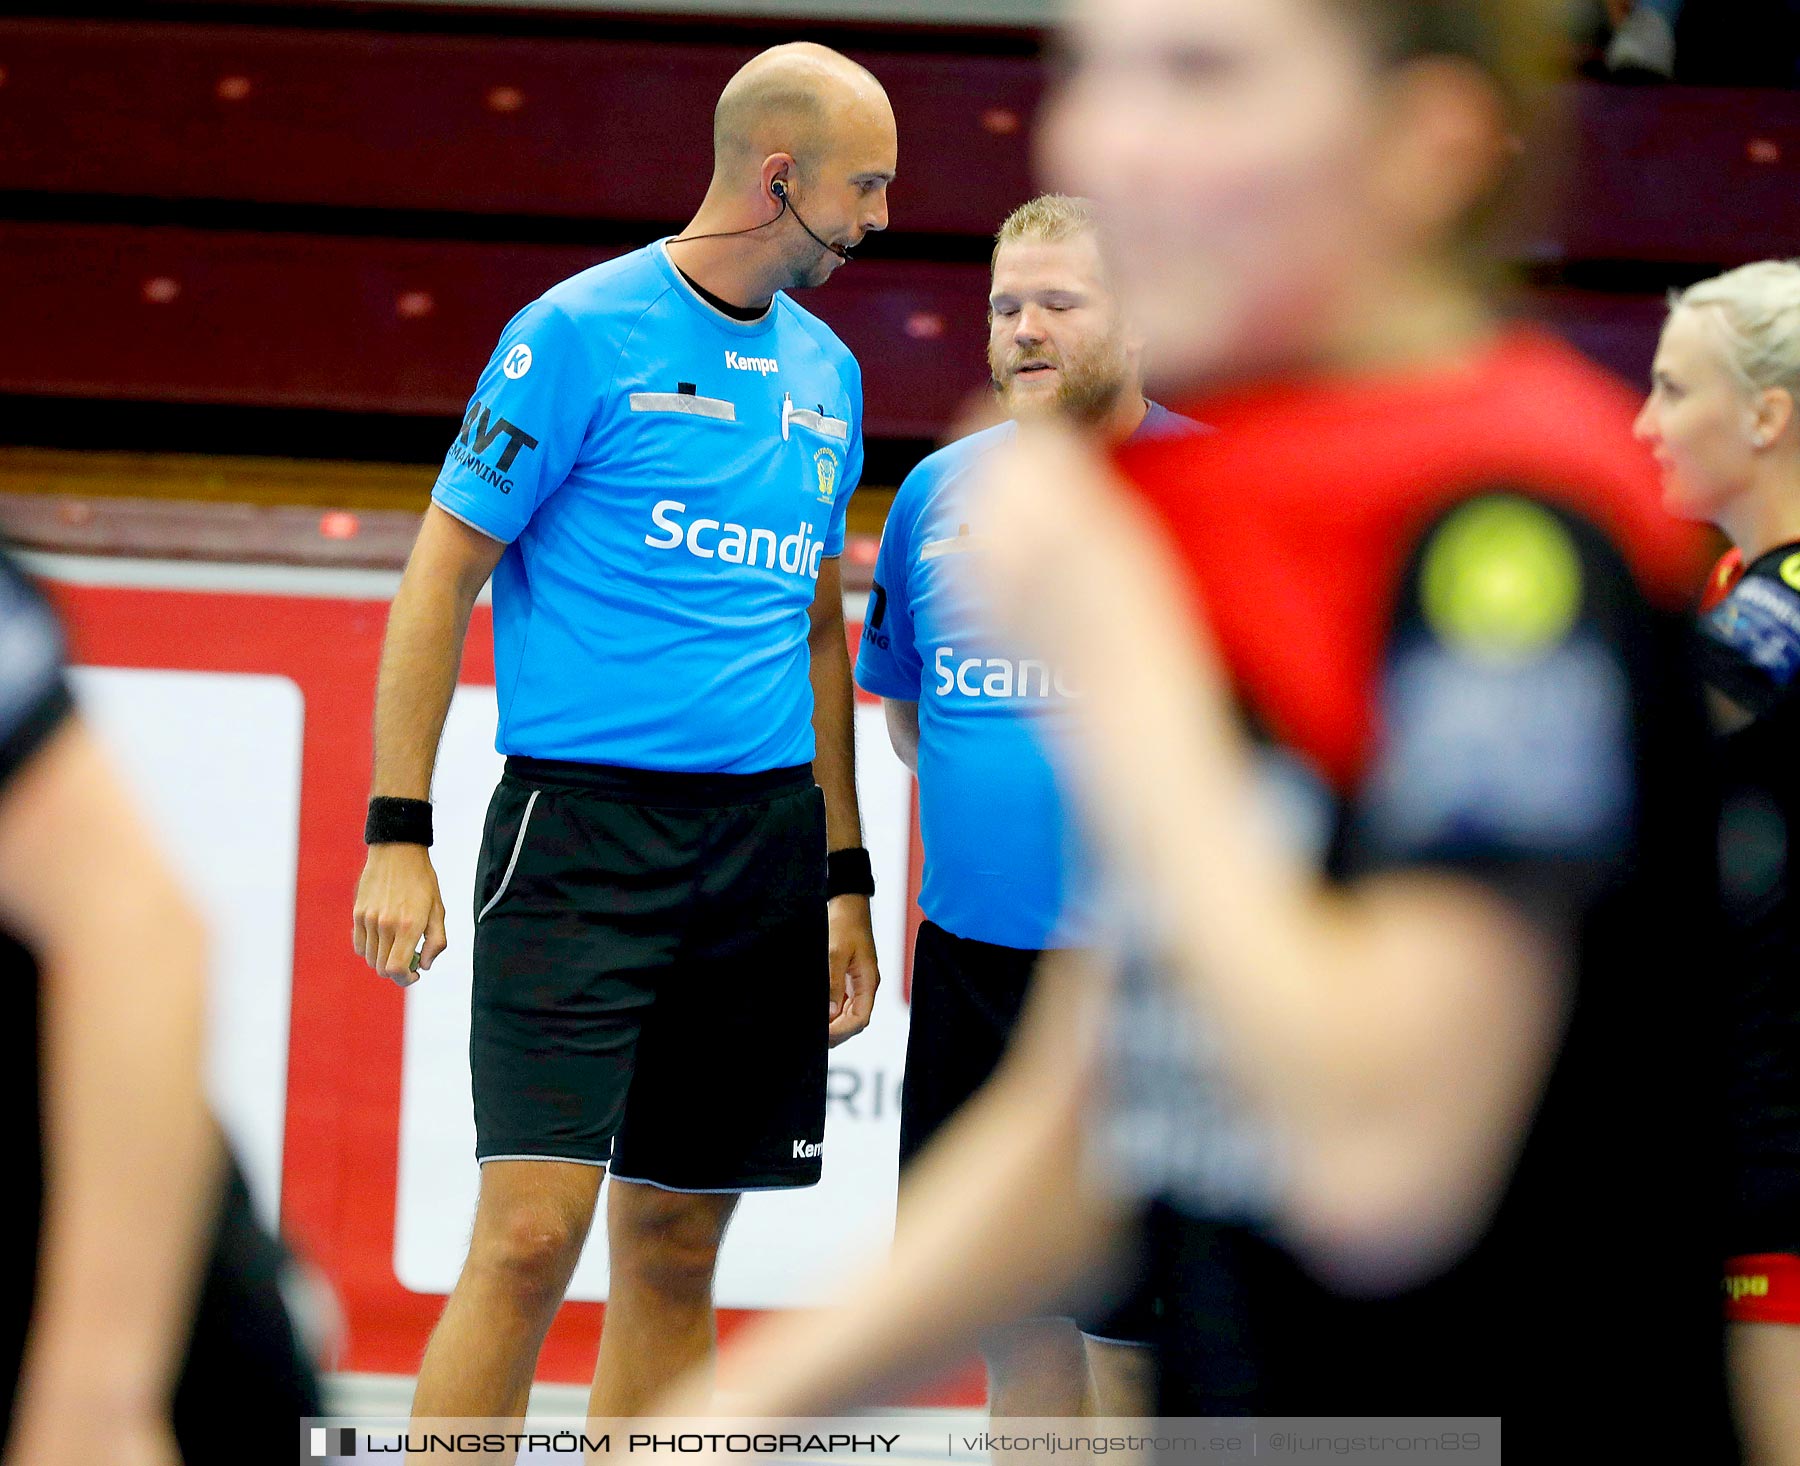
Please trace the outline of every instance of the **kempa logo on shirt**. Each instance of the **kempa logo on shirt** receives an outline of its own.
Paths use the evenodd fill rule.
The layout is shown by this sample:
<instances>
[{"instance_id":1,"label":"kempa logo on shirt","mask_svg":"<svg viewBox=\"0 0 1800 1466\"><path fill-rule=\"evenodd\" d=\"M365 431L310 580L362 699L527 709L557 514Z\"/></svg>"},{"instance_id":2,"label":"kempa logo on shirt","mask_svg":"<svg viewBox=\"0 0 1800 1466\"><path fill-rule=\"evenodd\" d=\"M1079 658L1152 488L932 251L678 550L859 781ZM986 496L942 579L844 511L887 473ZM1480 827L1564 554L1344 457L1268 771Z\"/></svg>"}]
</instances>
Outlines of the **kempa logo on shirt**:
<instances>
[{"instance_id":1,"label":"kempa logo on shirt","mask_svg":"<svg viewBox=\"0 0 1800 1466\"><path fill-rule=\"evenodd\" d=\"M824 551L822 541L814 539L812 524L804 521L796 532L778 539L775 531L699 517L684 525L681 520L688 506L678 501L664 500L652 506L651 519L662 535L645 535L644 544L659 551L683 548L697 558L754 566L760 565L817 580Z\"/></svg>"},{"instance_id":2,"label":"kempa logo on shirt","mask_svg":"<svg viewBox=\"0 0 1800 1466\"><path fill-rule=\"evenodd\" d=\"M531 348L523 342L514 346L507 354L503 361L503 373L507 378L515 380L522 378L529 372L533 359Z\"/></svg>"},{"instance_id":3,"label":"kempa logo on shirt","mask_svg":"<svg viewBox=\"0 0 1800 1466\"><path fill-rule=\"evenodd\" d=\"M1080 695L1067 684L1063 671L1042 660L969 657L958 661L955 649L949 646L939 646L934 657L934 671L938 680L935 689L938 696L950 696L954 691L970 698L1072 698Z\"/></svg>"},{"instance_id":4,"label":"kempa logo on shirt","mask_svg":"<svg viewBox=\"0 0 1800 1466\"><path fill-rule=\"evenodd\" d=\"M766 377L772 373L779 373L780 369L777 360L771 357L755 357L745 356L731 350L725 350L725 362L729 369L745 371L755 371Z\"/></svg>"},{"instance_id":5,"label":"kempa logo on shirt","mask_svg":"<svg viewBox=\"0 0 1800 1466\"><path fill-rule=\"evenodd\" d=\"M1724 1280L1723 1291L1734 1301L1738 1301L1747 1296L1760 1298L1768 1296L1770 1289L1770 1280L1767 1274L1743 1274L1728 1274Z\"/></svg>"},{"instance_id":6,"label":"kempa logo on shirt","mask_svg":"<svg viewBox=\"0 0 1800 1466\"><path fill-rule=\"evenodd\" d=\"M810 1143L799 1139L792 1141L792 1159L812 1159L820 1157L822 1153L822 1143Z\"/></svg>"}]
</instances>

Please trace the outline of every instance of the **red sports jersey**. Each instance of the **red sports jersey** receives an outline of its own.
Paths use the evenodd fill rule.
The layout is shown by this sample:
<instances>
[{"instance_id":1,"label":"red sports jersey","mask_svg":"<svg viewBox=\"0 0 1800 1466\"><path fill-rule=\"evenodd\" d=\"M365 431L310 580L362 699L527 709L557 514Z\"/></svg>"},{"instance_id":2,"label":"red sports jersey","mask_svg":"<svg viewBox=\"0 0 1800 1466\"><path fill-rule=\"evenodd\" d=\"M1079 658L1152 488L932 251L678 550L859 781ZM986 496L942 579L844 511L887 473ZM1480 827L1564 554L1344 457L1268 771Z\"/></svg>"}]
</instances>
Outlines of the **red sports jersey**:
<instances>
[{"instance_id":1,"label":"red sports jersey","mask_svg":"<svg viewBox=\"0 0 1800 1466\"><path fill-rule=\"evenodd\" d=\"M1699 535L1665 516L1652 460L1632 438L1633 403L1625 390L1549 337L1515 330L1458 368L1257 386L1186 406L1214 435L1126 450L1120 460L1176 549L1250 721L1336 786L1320 874L1333 884L1416 870L1453 875L1515 905L1568 947L1566 1019L1514 1159L1485 1224L1448 1267L1393 1284L1319 1275L1201 1187L1165 1185L1156 1198L1173 1212L1156 1274L1174 1303L1162 1368L1162 1414L1504 1414L1510 1439L1610 1458L1731 1461L1718 1290L1724 1174L1719 983L1699 980L1715 927L1717 811L1702 778L1706 733L1682 625L1705 565ZM1171 1083L1161 1112L1204 1135L1210 1112Z\"/></svg>"},{"instance_id":2,"label":"red sports jersey","mask_svg":"<svg viewBox=\"0 0 1800 1466\"><path fill-rule=\"evenodd\" d=\"M1460 370L1282 382L1183 404L1182 410L1218 430L1202 437L1130 446L1120 463L1167 528L1193 578L1194 590L1240 690L1280 742L1308 755L1342 792L1356 784L1374 744L1377 670L1402 570L1426 527L1464 496L1495 488L1535 494L1590 521L1619 547L1650 594L1673 608L1690 604L1703 561L1699 535L1665 515L1652 461L1631 435L1635 405L1625 387L1557 341L1534 330L1516 328Z\"/></svg>"}]
</instances>

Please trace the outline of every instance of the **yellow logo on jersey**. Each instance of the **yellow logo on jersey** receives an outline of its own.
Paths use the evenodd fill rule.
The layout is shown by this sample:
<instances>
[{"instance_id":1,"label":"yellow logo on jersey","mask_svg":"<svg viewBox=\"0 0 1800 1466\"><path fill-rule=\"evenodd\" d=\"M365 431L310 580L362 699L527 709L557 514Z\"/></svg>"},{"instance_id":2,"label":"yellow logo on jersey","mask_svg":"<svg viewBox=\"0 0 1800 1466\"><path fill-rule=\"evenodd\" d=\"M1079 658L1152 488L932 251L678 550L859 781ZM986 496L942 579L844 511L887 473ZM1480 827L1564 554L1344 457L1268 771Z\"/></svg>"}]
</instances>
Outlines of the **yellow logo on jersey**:
<instances>
[{"instance_id":1,"label":"yellow logo on jersey","mask_svg":"<svg viewBox=\"0 0 1800 1466\"><path fill-rule=\"evenodd\" d=\"M1570 534L1550 511L1523 498L1499 496L1480 500L1454 512L1432 538L1425 555L1421 580L1422 609L1429 625L1442 640L1489 659L1512 660L1526 657L1565 638L1579 613L1582 596L1581 562Z\"/></svg>"},{"instance_id":2,"label":"yellow logo on jersey","mask_svg":"<svg viewBox=\"0 0 1800 1466\"><path fill-rule=\"evenodd\" d=\"M1779 568L1779 573L1782 580L1793 589L1800 590L1800 553L1795 553L1785 558Z\"/></svg>"},{"instance_id":3,"label":"yellow logo on jersey","mask_svg":"<svg viewBox=\"0 0 1800 1466\"><path fill-rule=\"evenodd\" d=\"M814 456L816 469L818 496L821 502L829 503L833 500L838 471L838 462L835 452L828 448L821 448Z\"/></svg>"}]
</instances>

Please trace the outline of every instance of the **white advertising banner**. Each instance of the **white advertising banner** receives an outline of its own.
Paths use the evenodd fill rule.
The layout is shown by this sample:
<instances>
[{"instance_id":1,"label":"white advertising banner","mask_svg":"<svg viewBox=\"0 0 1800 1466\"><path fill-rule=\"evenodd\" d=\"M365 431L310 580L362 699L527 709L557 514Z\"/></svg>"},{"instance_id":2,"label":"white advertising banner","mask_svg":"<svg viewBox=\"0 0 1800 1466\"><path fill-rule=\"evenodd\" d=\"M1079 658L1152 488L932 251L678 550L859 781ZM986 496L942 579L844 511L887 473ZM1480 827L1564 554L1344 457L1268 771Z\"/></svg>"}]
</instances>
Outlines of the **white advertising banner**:
<instances>
[{"instance_id":1,"label":"white advertising banner","mask_svg":"<svg viewBox=\"0 0 1800 1466\"><path fill-rule=\"evenodd\" d=\"M264 1215L331 1278L349 1323L341 1370L410 1374L464 1259L478 1187L468 1066L471 900L480 830L502 760L495 753L491 620L477 607L438 763L435 860L449 911L450 950L405 994L375 976L351 948L351 913L369 779L373 691L392 577L279 568L34 555L32 562L69 625L78 699L211 929L210 1091ZM884 980L870 1029L831 1053L824 1181L814 1189L747 1196L726 1241L716 1292L726 1332L749 1312L828 1301L845 1270L884 1249L893 1221L915 837L912 778L890 751L879 704L861 698L856 710L861 807L879 886L873 913ZM603 1207L569 1297L539 1359L540 1380L588 1378L608 1281Z\"/></svg>"},{"instance_id":2,"label":"white advertising banner","mask_svg":"<svg viewBox=\"0 0 1800 1466\"><path fill-rule=\"evenodd\" d=\"M274 1223L279 1208L286 1106L304 709L299 688L287 678L241 674L79 667L72 676L81 711L107 747L209 927L211 939L210 1093L267 1222Z\"/></svg>"}]
</instances>

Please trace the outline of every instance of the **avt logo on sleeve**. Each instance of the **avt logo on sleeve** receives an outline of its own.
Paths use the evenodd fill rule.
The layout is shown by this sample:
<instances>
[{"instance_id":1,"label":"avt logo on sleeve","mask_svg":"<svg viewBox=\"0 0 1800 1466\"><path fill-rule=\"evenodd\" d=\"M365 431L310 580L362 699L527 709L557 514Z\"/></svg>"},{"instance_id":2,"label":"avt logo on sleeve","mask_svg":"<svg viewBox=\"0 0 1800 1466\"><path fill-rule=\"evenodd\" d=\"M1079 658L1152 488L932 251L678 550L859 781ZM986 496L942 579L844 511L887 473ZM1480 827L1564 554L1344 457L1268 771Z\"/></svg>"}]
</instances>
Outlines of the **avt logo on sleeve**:
<instances>
[{"instance_id":1,"label":"avt logo on sleeve","mask_svg":"<svg viewBox=\"0 0 1800 1466\"><path fill-rule=\"evenodd\" d=\"M744 371L755 371L764 376L780 372L777 360L771 357L755 357L742 355L732 350L725 350L725 362L729 369Z\"/></svg>"},{"instance_id":2,"label":"avt logo on sleeve","mask_svg":"<svg viewBox=\"0 0 1800 1466\"><path fill-rule=\"evenodd\" d=\"M822 541L814 539L812 523L804 521L794 533L778 539L776 531L702 517L683 523L687 505L678 501L664 500L654 504L650 516L660 535L646 534L643 542L654 550L684 549L695 558L776 569L817 580L824 552Z\"/></svg>"},{"instance_id":3,"label":"avt logo on sleeve","mask_svg":"<svg viewBox=\"0 0 1800 1466\"><path fill-rule=\"evenodd\" d=\"M536 450L539 440L502 417L494 417L483 403L476 399L467 410L457 441L451 447L451 460L504 493L511 493L513 482L506 476L522 451ZM485 452L503 435L507 441L495 464L491 466L484 461Z\"/></svg>"}]
</instances>

